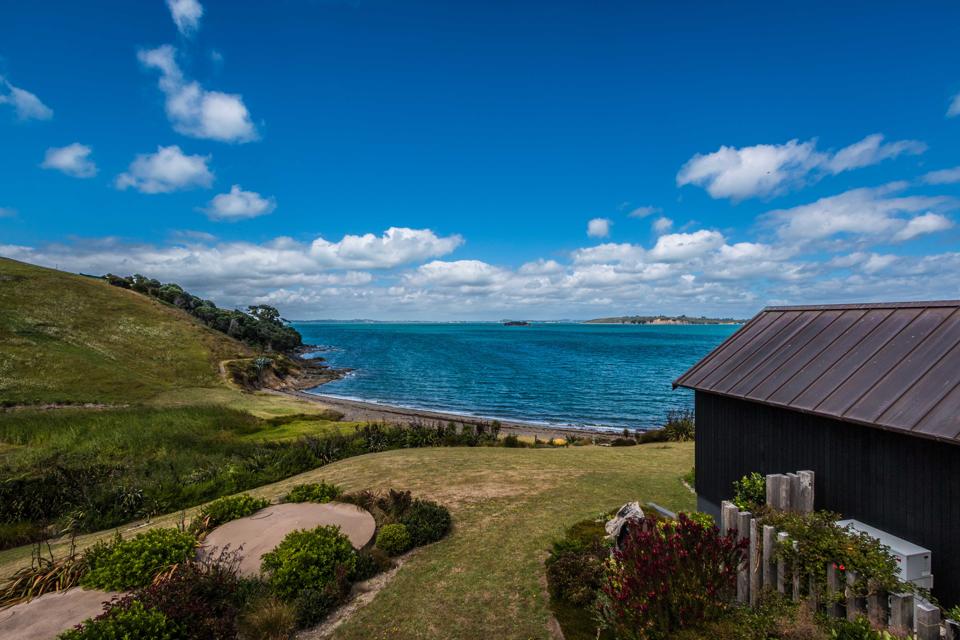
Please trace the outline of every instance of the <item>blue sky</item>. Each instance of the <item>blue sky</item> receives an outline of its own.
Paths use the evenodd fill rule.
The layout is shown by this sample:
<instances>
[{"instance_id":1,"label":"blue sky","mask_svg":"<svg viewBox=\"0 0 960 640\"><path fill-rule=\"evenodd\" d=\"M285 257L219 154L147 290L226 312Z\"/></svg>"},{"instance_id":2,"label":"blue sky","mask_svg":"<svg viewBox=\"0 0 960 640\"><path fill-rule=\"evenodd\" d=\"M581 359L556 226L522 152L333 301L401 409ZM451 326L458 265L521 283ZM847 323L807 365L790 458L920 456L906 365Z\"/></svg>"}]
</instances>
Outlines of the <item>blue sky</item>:
<instances>
[{"instance_id":1,"label":"blue sky","mask_svg":"<svg viewBox=\"0 0 960 640\"><path fill-rule=\"evenodd\" d=\"M267 301L296 318L461 319L585 317L626 313L751 314L764 304L956 297L960 271L960 47L956 46L960 7L955 3L669 3L286 1L274 2L141 1L5 3L0 15L0 255L86 273L139 272L183 284L228 306Z\"/></svg>"}]
</instances>

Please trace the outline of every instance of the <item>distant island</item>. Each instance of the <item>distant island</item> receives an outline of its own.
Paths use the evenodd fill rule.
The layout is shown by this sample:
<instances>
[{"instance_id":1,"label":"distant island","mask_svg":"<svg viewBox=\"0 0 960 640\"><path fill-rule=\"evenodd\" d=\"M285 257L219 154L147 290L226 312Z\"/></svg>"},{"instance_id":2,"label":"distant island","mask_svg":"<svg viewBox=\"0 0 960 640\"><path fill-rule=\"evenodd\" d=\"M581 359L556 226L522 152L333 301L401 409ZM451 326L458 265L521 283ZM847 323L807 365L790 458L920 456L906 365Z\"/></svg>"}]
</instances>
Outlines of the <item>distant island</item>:
<instances>
[{"instance_id":1,"label":"distant island","mask_svg":"<svg viewBox=\"0 0 960 640\"><path fill-rule=\"evenodd\" d=\"M645 325L724 325L743 324L745 320L730 318L709 318L704 316L696 317L690 317L685 315L673 316L658 315L654 316L641 316L623 316L592 319L583 322L587 324L622 324Z\"/></svg>"}]
</instances>

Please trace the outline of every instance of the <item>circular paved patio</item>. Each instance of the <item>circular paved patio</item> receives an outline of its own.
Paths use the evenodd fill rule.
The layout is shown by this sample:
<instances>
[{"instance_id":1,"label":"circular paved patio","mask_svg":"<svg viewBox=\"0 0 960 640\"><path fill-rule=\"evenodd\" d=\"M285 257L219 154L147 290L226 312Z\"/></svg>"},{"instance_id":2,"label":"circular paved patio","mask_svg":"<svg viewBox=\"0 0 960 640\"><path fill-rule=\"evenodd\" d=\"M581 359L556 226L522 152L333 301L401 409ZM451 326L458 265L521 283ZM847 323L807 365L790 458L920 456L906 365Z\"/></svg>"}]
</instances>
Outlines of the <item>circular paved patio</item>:
<instances>
[{"instance_id":1,"label":"circular paved patio","mask_svg":"<svg viewBox=\"0 0 960 640\"><path fill-rule=\"evenodd\" d=\"M29 601L0 611L0 637L4 640L49 640L88 618L95 617L103 612L103 603L120 594L74 588L66 591L48 593Z\"/></svg>"},{"instance_id":2,"label":"circular paved patio","mask_svg":"<svg viewBox=\"0 0 960 640\"><path fill-rule=\"evenodd\" d=\"M250 516L229 522L215 529L207 536L199 553L207 558L215 558L223 549L240 554L239 570L244 576L255 576L259 574L262 556L276 547L288 533L300 529L310 529L323 525L337 525L348 538L353 546L358 549L367 545L374 536L376 525L371 513L350 504L332 502L327 504L304 503L288 503L275 505L265 508Z\"/></svg>"}]
</instances>

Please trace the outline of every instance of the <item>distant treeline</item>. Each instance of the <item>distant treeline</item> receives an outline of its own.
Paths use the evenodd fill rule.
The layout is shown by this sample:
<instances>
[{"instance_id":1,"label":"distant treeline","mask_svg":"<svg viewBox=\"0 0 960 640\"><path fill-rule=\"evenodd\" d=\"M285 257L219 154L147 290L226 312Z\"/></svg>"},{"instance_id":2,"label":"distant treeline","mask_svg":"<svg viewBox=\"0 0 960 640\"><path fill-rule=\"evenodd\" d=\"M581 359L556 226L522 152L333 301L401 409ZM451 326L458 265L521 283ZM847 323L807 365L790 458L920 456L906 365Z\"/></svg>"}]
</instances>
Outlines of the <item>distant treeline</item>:
<instances>
[{"instance_id":1,"label":"distant treeline","mask_svg":"<svg viewBox=\"0 0 960 640\"><path fill-rule=\"evenodd\" d=\"M284 322L276 308L266 305L249 306L246 311L222 309L210 300L205 300L191 294L175 283L164 284L157 280L137 274L127 277L108 274L103 278L110 284L156 298L183 310L210 327L254 347L258 348L287 353L302 346L302 335Z\"/></svg>"},{"instance_id":2,"label":"distant treeline","mask_svg":"<svg viewBox=\"0 0 960 640\"><path fill-rule=\"evenodd\" d=\"M601 318L587 320L586 323L629 324L684 324L701 325L724 324L738 324L745 321L732 318L709 318L704 316L696 317L690 317L685 315L673 316L666 316L662 315L652 316L638 316L624 316Z\"/></svg>"}]
</instances>

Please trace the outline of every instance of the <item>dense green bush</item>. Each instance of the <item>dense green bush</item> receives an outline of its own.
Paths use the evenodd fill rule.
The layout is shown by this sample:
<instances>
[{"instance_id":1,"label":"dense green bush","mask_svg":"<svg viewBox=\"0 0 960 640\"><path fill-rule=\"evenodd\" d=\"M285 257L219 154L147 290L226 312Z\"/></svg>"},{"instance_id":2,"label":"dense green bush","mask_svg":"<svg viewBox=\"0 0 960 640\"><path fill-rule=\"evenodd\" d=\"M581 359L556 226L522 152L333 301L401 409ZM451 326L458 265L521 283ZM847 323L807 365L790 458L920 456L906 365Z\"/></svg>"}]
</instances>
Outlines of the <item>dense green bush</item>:
<instances>
[{"instance_id":1,"label":"dense green bush","mask_svg":"<svg viewBox=\"0 0 960 640\"><path fill-rule=\"evenodd\" d=\"M377 548L359 550L357 554L353 579L357 581L363 581L373 577L393 567L393 562L385 552Z\"/></svg>"},{"instance_id":2,"label":"dense green bush","mask_svg":"<svg viewBox=\"0 0 960 640\"><path fill-rule=\"evenodd\" d=\"M376 547L390 556L397 556L409 550L411 546L411 536L405 525L397 523L392 524L387 524L380 528L376 538Z\"/></svg>"},{"instance_id":3,"label":"dense green bush","mask_svg":"<svg viewBox=\"0 0 960 640\"><path fill-rule=\"evenodd\" d=\"M75 628L61 634L58 638L64 640L176 640L185 637L182 629L161 612L147 608L140 602L134 601L128 607L115 609L95 619L88 620Z\"/></svg>"},{"instance_id":4,"label":"dense green bush","mask_svg":"<svg viewBox=\"0 0 960 640\"><path fill-rule=\"evenodd\" d=\"M633 438L618 437L611 441L610 445L614 447L634 446L638 444L637 440Z\"/></svg>"},{"instance_id":5,"label":"dense green bush","mask_svg":"<svg viewBox=\"0 0 960 640\"><path fill-rule=\"evenodd\" d=\"M695 436L695 419L694 412L688 408L683 410L672 410L668 413L666 422L663 428L664 435L668 441L687 441L694 440Z\"/></svg>"},{"instance_id":6,"label":"dense green bush","mask_svg":"<svg viewBox=\"0 0 960 640\"><path fill-rule=\"evenodd\" d=\"M340 574L352 575L356 561L355 552L348 538L335 526L321 526L311 530L300 530L292 532L272 551L264 555L261 566L274 593L283 600L291 601L304 589L323 590L335 582Z\"/></svg>"},{"instance_id":7,"label":"dense green bush","mask_svg":"<svg viewBox=\"0 0 960 640\"><path fill-rule=\"evenodd\" d=\"M757 472L753 472L744 476L741 479L734 482L734 495L733 502L739 509L744 510L753 511L764 505L766 501L766 480L764 476Z\"/></svg>"},{"instance_id":8,"label":"dense green bush","mask_svg":"<svg viewBox=\"0 0 960 640\"><path fill-rule=\"evenodd\" d=\"M157 574L191 557L196 547L196 541L193 535L173 528L163 528L146 531L128 540L122 540L118 534L112 543L99 543L90 548L84 556L89 570L81 579L81 586L112 591L122 591L144 586L150 583Z\"/></svg>"},{"instance_id":9,"label":"dense green bush","mask_svg":"<svg viewBox=\"0 0 960 640\"><path fill-rule=\"evenodd\" d=\"M201 508L197 516L191 524L191 531L207 531L227 522L248 516L270 505L269 500L252 496L247 493L218 499Z\"/></svg>"},{"instance_id":10,"label":"dense green bush","mask_svg":"<svg viewBox=\"0 0 960 640\"><path fill-rule=\"evenodd\" d=\"M293 487L290 491L283 499L284 502L299 503L303 502L326 503L331 502L341 496L343 492L341 488L337 485L322 482L318 483L299 484Z\"/></svg>"},{"instance_id":11,"label":"dense green bush","mask_svg":"<svg viewBox=\"0 0 960 640\"><path fill-rule=\"evenodd\" d=\"M420 499L413 501L403 514L399 517L399 522L406 527L410 535L412 545L417 547L431 543L441 539L449 532L452 522L449 510L445 507L434 502Z\"/></svg>"}]
</instances>

